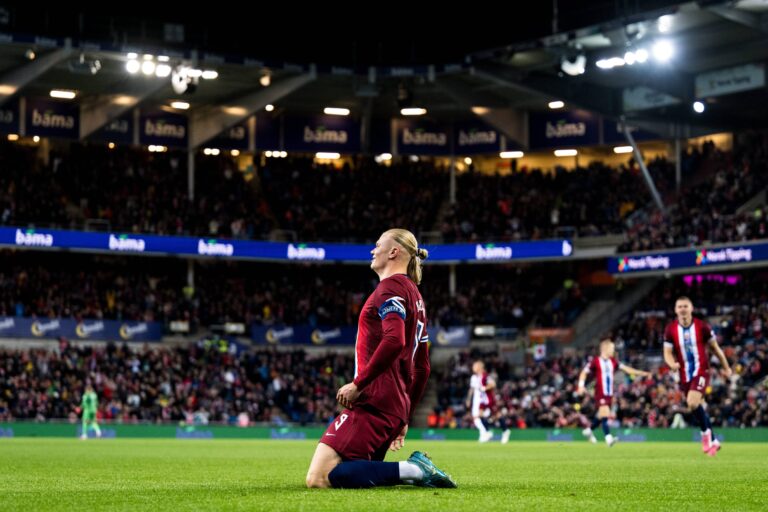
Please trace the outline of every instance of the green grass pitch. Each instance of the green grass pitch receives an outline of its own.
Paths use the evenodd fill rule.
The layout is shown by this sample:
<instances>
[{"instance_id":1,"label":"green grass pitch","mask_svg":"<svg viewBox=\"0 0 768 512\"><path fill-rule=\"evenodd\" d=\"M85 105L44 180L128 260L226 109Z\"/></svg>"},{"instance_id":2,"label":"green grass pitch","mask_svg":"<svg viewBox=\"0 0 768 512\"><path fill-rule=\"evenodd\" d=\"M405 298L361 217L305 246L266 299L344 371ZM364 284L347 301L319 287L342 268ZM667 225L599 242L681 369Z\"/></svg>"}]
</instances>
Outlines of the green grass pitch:
<instances>
[{"instance_id":1,"label":"green grass pitch","mask_svg":"<svg viewBox=\"0 0 768 512\"><path fill-rule=\"evenodd\" d=\"M79 510L159 510L344 511L492 511L496 510L557 511L641 510L645 511L766 510L768 491L768 444L727 443L715 459L704 456L696 443L624 443L608 449L604 444L515 442L503 446L497 443L407 441L405 450L388 456L388 460L405 459L413 449L426 450L438 466L451 473L461 486L455 490L414 488L405 486L367 490L307 490L303 479L316 443L312 441L262 441L125 439L99 440L15 438L0 440L0 510Z\"/></svg>"}]
</instances>

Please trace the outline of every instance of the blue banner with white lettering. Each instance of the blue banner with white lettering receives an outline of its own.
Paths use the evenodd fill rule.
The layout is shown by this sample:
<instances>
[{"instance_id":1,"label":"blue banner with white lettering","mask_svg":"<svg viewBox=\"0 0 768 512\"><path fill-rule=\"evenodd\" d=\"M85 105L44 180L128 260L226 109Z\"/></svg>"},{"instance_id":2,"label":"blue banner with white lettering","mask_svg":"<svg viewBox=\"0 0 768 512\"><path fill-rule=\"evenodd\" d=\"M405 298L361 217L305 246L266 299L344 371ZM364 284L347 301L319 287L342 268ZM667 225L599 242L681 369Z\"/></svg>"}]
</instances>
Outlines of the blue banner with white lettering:
<instances>
[{"instance_id":1,"label":"blue banner with white lettering","mask_svg":"<svg viewBox=\"0 0 768 512\"><path fill-rule=\"evenodd\" d=\"M252 340L257 344L280 345L354 345L356 340L357 332L356 326L331 327L327 326L314 327L307 325L294 325L266 326L254 324L251 329ZM428 327L429 339L434 346L447 347L465 347L469 345L471 334L471 326L458 326L449 328Z\"/></svg>"},{"instance_id":2,"label":"blue banner with white lettering","mask_svg":"<svg viewBox=\"0 0 768 512\"><path fill-rule=\"evenodd\" d=\"M0 132L5 133L11 133L18 134L20 129L19 122L19 103L17 98L0 105Z\"/></svg>"},{"instance_id":3,"label":"blue banner with white lettering","mask_svg":"<svg viewBox=\"0 0 768 512\"><path fill-rule=\"evenodd\" d=\"M464 123L455 125L454 130L454 142L455 154L460 155L467 155L491 153L498 153L501 149L501 133L490 126L480 121Z\"/></svg>"},{"instance_id":4,"label":"blue banner with white lettering","mask_svg":"<svg viewBox=\"0 0 768 512\"><path fill-rule=\"evenodd\" d=\"M283 150L285 146L281 143L280 132L280 124L283 118L267 113L261 113L256 116L256 148L261 151L268 151Z\"/></svg>"},{"instance_id":5,"label":"blue banner with white lettering","mask_svg":"<svg viewBox=\"0 0 768 512\"><path fill-rule=\"evenodd\" d=\"M605 144L616 144L616 143L628 145L628 143L624 133L620 122L604 119L603 122L603 136ZM634 127L630 127L632 135L635 141L641 141L658 140L662 138L658 135L642 129Z\"/></svg>"},{"instance_id":6,"label":"blue banner with white lettering","mask_svg":"<svg viewBox=\"0 0 768 512\"><path fill-rule=\"evenodd\" d=\"M162 337L162 324L155 322L127 322L112 320L79 320L67 318L44 318L6 317L0 316L0 338L29 338L56 339L62 336L72 340L121 341L137 341L141 342L160 341Z\"/></svg>"},{"instance_id":7,"label":"blue banner with white lettering","mask_svg":"<svg viewBox=\"0 0 768 512\"><path fill-rule=\"evenodd\" d=\"M132 144L134 129L133 113L129 111L121 116L111 121L94 133L91 137L92 139L107 142L113 142L117 144Z\"/></svg>"},{"instance_id":8,"label":"blue banner with white lettering","mask_svg":"<svg viewBox=\"0 0 768 512\"><path fill-rule=\"evenodd\" d=\"M560 112L531 112L529 116L529 144L531 149L540 148L560 148L590 145L595 145L600 142L599 137L600 122L598 116L587 111L576 110Z\"/></svg>"},{"instance_id":9,"label":"blue banner with white lettering","mask_svg":"<svg viewBox=\"0 0 768 512\"><path fill-rule=\"evenodd\" d=\"M201 257L251 259L276 261L319 262L331 261L369 264L372 244L294 243L255 241L117 233L105 233L5 227L0 227L0 246L31 249L64 249L94 252L132 254L173 255ZM428 263L476 262L481 263L496 263L515 260L570 257L573 249L569 240L543 240L526 242L471 244L442 244L425 246L430 252Z\"/></svg>"},{"instance_id":10,"label":"blue banner with white lettering","mask_svg":"<svg viewBox=\"0 0 768 512\"><path fill-rule=\"evenodd\" d=\"M34 135L78 139L80 134L80 108L78 104L65 101L56 101L38 98L26 98L26 135Z\"/></svg>"},{"instance_id":11,"label":"blue banner with white lettering","mask_svg":"<svg viewBox=\"0 0 768 512\"><path fill-rule=\"evenodd\" d=\"M355 153L360 152L360 125L358 121L347 116L317 116L311 118L289 117L285 118L284 133L285 148L289 151Z\"/></svg>"},{"instance_id":12,"label":"blue banner with white lettering","mask_svg":"<svg viewBox=\"0 0 768 512\"><path fill-rule=\"evenodd\" d=\"M186 117L178 114L161 111L146 112L142 111L140 115L139 140L140 144L145 145L157 145L173 147L186 147L188 143L188 121Z\"/></svg>"},{"instance_id":13,"label":"blue banner with white lettering","mask_svg":"<svg viewBox=\"0 0 768 512\"><path fill-rule=\"evenodd\" d=\"M398 153L404 155L451 155L452 151L451 129L445 125L425 120L415 120L397 119L397 141Z\"/></svg>"},{"instance_id":14,"label":"blue banner with white lettering","mask_svg":"<svg viewBox=\"0 0 768 512\"><path fill-rule=\"evenodd\" d=\"M260 344L283 345L354 345L357 331L355 326L333 327L324 326L314 327L308 325L286 326L271 326L253 325L251 332L253 341Z\"/></svg>"},{"instance_id":15,"label":"blue banner with white lettering","mask_svg":"<svg viewBox=\"0 0 768 512\"><path fill-rule=\"evenodd\" d=\"M429 334L429 339L433 347L466 347L470 344L472 326L458 326L446 328L441 328L428 326L427 330Z\"/></svg>"},{"instance_id":16,"label":"blue banner with white lettering","mask_svg":"<svg viewBox=\"0 0 768 512\"><path fill-rule=\"evenodd\" d=\"M248 149L249 138L248 123L247 119L224 131L218 136L204 144L207 147L231 150L235 149L244 151Z\"/></svg>"},{"instance_id":17,"label":"blue banner with white lettering","mask_svg":"<svg viewBox=\"0 0 768 512\"><path fill-rule=\"evenodd\" d=\"M753 243L755 244L726 245L693 249L662 251L652 253L628 254L610 258L608 262L608 269L611 274L621 275L657 273L661 273L679 269L687 271L700 271L704 269L724 269L735 265L768 262L768 243Z\"/></svg>"}]
</instances>

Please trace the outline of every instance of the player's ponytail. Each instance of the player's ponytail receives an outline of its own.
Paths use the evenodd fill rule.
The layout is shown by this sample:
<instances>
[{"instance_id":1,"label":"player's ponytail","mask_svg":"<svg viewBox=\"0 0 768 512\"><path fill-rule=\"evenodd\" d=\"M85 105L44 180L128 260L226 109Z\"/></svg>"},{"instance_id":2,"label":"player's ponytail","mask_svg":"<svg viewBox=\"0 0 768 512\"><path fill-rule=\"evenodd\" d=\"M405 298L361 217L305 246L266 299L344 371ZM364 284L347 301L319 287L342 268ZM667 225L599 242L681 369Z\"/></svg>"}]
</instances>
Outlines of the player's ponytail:
<instances>
[{"instance_id":1,"label":"player's ponytail","mask_svg":"<svg viewBox=\"0 0 768 512\"><path fill-rule=\"evenodd\" d=\"M396 242L408 252L410 259L408 263L407 272L408 277L417 285L421 283L423 266L422 261L428 258L428 250L418 247L418 243L415 237L410 231L403 229L390 229L384 234L389 234L395 242Z\"/></svg>"}]
</instances>

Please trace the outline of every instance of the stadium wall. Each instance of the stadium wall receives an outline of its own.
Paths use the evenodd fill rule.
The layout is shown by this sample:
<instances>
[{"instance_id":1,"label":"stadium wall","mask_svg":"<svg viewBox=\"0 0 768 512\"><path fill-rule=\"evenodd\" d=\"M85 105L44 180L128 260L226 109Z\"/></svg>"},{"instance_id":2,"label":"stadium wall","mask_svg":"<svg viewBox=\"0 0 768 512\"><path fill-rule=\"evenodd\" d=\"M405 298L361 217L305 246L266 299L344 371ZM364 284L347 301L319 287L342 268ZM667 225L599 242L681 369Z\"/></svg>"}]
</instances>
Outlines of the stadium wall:
<instances>
[{"instance_id":1,"label":"stadium wall","mask_svg":"<svg viewBox=\"0 0 768 512\"><path fill-rule=\"evenodd\" d=\"M325 428L315 427L249 427L166 425L149 425L101 424L103 438L166 438L189 439L256 439L319 440ZM76 437L80 435L81 424L14 422L0 424L0 438L21 437ZM615 429L614 432L622 442L666 441L677 442L699 441L699 429L657 429L637 428L633 429ZM541 441L560 442L585 441L578 429L524 429L511 431L510 441ZM412 440L458 440L477 441L477 431L473 429L415 429L409 429L408 438ZM732 442L768 442L768 428L718 428L715 433L721 440Z\"/></svg>"}]
</instances>

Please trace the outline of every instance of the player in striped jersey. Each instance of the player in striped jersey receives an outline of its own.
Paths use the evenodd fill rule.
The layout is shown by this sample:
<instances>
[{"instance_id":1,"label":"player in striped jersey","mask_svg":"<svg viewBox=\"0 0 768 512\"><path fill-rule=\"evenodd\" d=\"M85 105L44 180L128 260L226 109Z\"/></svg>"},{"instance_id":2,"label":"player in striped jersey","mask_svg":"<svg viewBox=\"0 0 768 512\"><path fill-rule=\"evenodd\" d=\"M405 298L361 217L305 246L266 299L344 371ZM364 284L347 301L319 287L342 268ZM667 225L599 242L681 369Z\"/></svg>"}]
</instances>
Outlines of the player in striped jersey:
<instances>
[{"instance_id":1,"label":"player in striped jersey","mask_svg":"<svg viewBox=\"0 0 768 512\"><path fill-rule=\"evenodd\" d=\"M588 375L595 374L595 392L594 397L598 407L598 411L590 426L581 432L593 443L598 442L592 430L601 424L605 437L606 444L610 447L616 443L617 439L611 434L608 424L614 392L615 371L618 369L630 375L651 376L650 372L636 369L620 363L614 356L615 352L615 346L611 339L603 339L600 343L600 356L593 357L580 373L577 391L577 396L585 393L585 385Z\"/></svg>"},{"instance_id":2,"label":"player in striped jersey","mask_svg":"<svg viewBox=\"0 0 768 512\"><path fill-rule=\"evenodd\" d=\"M682 296L676 300L675 307L676 320L669 323L664 332L664 360L671 370L678 372L680 389L686 394L686 402L689 410L701 429L702 452L714 457L721 447L719 442L713 434L709 418L705 410L703 396L709 383L709 366L706 345L712 350L720 361L724 376L730 377L731 369L727 360L717 342L715 334L711 327L704 321L693 317L693 303L688 297Z\"/></svg>"}]
</instances>

